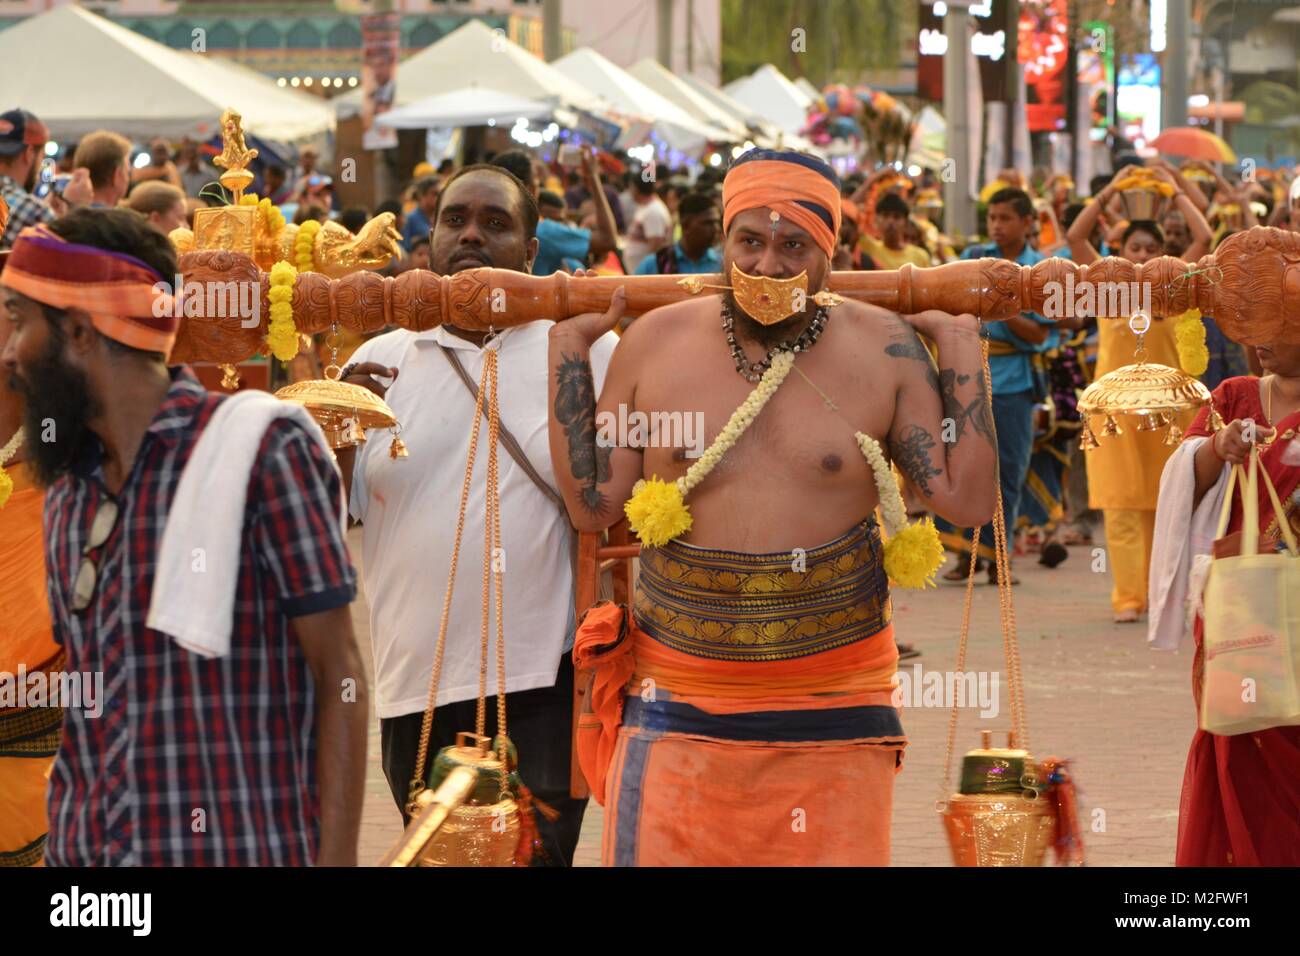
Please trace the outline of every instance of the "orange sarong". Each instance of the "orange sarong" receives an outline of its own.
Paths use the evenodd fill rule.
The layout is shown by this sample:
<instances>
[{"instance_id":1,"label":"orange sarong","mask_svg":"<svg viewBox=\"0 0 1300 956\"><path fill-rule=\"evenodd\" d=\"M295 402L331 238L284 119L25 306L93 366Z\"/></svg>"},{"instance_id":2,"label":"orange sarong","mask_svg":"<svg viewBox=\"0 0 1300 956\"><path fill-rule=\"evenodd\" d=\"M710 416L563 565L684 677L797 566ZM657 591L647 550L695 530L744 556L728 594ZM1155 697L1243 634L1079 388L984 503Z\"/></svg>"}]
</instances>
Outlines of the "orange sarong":
<instances>
[{"instance_id":1,"label":"orange sarong","mask_svg":"<svg viewBox=\"0 0 1300 956\"><path fill-rule=\"evenodd\" d=\"M0 637L0 672L15 680L21 666L27 672L56 670L62 666L62 652L52 637L46 593L42 519L43 493L33 486L23 465L10 466L15 485L12 495L0 513ZM0 708L0 866L26 866L40 863L47 831L46 792L48 777L59 744L63 709L55 707Z\"/></svg>"},{"instance_id":2,"label":"orange sarong","mask_svg":"<svg viewBox=\"0 0 1300 956\"><path fill-rule=\"evenodd\" d=\"M613 604L598 604L586 614L575 643L575 664L593 674L577 733L580 765L606 813L602 855L605 865L887 865L893 786L906 742L891 696L897 656L878 534L869 520L828 545L809 550L797 568L788 554L752 555L695 548L678 542L643 552L634 613Z\"/></svg>"}]
</instances>

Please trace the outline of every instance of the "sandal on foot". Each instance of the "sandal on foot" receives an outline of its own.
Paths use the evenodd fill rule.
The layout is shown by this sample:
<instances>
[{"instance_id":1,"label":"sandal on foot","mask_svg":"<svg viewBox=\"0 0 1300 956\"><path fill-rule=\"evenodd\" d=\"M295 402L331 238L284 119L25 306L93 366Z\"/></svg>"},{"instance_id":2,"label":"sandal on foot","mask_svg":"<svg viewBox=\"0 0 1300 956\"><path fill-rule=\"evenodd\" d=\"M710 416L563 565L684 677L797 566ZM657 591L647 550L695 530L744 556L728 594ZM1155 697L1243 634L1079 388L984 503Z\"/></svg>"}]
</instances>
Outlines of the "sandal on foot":
<instances>
[{"instance_id":1,"label":"sandal on foot","mask_svg":"<svg viewBox=\"0 0 1300 956\"><path fill-rule=\"evenodd\" d=\"M1066 560L1070 554L1064 545L1057 541L1049 541L1044 546L1038 563L1049 568L1054 568Z\"/></svg>"}]
</instances>

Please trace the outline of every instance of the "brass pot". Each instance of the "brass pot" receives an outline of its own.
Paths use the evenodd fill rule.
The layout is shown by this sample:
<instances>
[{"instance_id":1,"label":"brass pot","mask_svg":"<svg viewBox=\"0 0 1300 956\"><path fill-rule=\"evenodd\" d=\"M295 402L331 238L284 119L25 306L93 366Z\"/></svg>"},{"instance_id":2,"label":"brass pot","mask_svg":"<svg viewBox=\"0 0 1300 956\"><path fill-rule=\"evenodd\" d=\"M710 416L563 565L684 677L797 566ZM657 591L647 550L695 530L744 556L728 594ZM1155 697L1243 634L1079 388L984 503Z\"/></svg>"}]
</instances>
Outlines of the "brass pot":
<instances>
[{"instance_id":1,"label":"brass pot","mask_svg":"<svg viewBox=\"0 0 1300 956\"><path fill-rule=\"evenodd\" d=\"M943 815L954 863L958 867L1040 867L1055 834L1056 816L1051 800L1043 795L1030 799L1021 794L953 794Z\"/></svg>"},{"instance_id":2,"label":"brass pot","mask_svg":"<svg viewBox=\"0 0 1300 956\"><path fill-rule=\"evenodd\" d=\"M439 750L428 773L426 793L437 788L457 767L469 767L476 771L477 781L466 800L450 812L442 826L421 850L417 862L418 866L509 866L513 864L519 841L521 824L518 805L510 791L508 772L497 755L490 748L492 740L475 734L463 732L457 735L456 745ZM507 773L505 792L502 787L502 772Z\"/></svg>"}]
</instances>

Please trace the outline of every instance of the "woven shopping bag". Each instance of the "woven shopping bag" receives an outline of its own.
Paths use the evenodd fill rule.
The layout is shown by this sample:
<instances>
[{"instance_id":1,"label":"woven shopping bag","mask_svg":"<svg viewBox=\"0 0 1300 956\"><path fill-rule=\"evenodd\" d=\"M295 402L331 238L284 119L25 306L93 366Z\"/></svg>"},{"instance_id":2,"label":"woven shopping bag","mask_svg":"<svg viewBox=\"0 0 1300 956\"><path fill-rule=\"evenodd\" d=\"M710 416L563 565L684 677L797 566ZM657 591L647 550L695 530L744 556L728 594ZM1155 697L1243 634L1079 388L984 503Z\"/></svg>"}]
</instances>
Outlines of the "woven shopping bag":
<instances>
[{"instance_id":1,"label":"woven shopping bag","mask_svg":"<svg viewBox=\"0 0 1300 956\"><path fill-rule=\"evenodd\" d=\"M1259 463L1259 449L1253 447L1248 468L1234 465L1220 517L1215 552L1204 593L1204 667L1200 719L1201 729L1220 735L1235 735L1280 726L1300 724L1300 558L1294 533L1269 476ZM1273 508L1285 550L1260 546L1259 483L1261 475ZM1244 512L1239 548L1226 533L1234 497L1234 485L1241 494Z\"/></svg>"}]
</instances>

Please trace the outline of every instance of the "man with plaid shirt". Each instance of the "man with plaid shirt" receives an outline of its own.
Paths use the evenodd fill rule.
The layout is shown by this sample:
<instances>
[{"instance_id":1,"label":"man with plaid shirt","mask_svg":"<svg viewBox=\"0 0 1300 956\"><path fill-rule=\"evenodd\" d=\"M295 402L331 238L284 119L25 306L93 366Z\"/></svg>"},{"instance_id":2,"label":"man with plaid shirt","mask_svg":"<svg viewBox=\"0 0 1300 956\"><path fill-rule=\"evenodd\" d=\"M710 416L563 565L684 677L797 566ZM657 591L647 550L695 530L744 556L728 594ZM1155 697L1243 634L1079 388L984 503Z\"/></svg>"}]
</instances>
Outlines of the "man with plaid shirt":
<instances>
[{"instance_id":1,"label":"man with plaid shirt","mask_svg":"<svg viewBox=\"0 0 1300 956\"><path fill-rule=\"evenodd\" d=\"M49 138L47 128L32 114L19 108L0 114L0 196L9 207L9 222L0 235L0 251L9 249L23 228L53 220L56 214L47 204L33 195L46 143Z\"/></svg>"},{"instance_id":2,"label":"man with plaid shirt","mask_svg":"<svg viewBox=\"0 0 1300 956\"><path fill-rule=\"evenodd\" d=\"M247 482L236 568L207 566L207 574L228 574L234 591L227 645L213 656L193 652L178 636L148 627L154 583L170 570L159 559L178 486L199 439L228 397L206 392L187 368L165 366L179 319L153 315L153 283L177 271L169 242L130 211L83 209L21 235L0 278L0 309L14 325L0 363L25 402L31 466L38 482L46 487L45 531L48 590L55 637L66 650L68 672L102 675L102 700L66 710L63 741L51 775L46 863L64 865L355 865L365 767L367 695L349 612L356 579L343 537L340 476L319 436L291 417L271 418L248 474L230 474L230 482Z\"/></svg>"}]
</instances>

